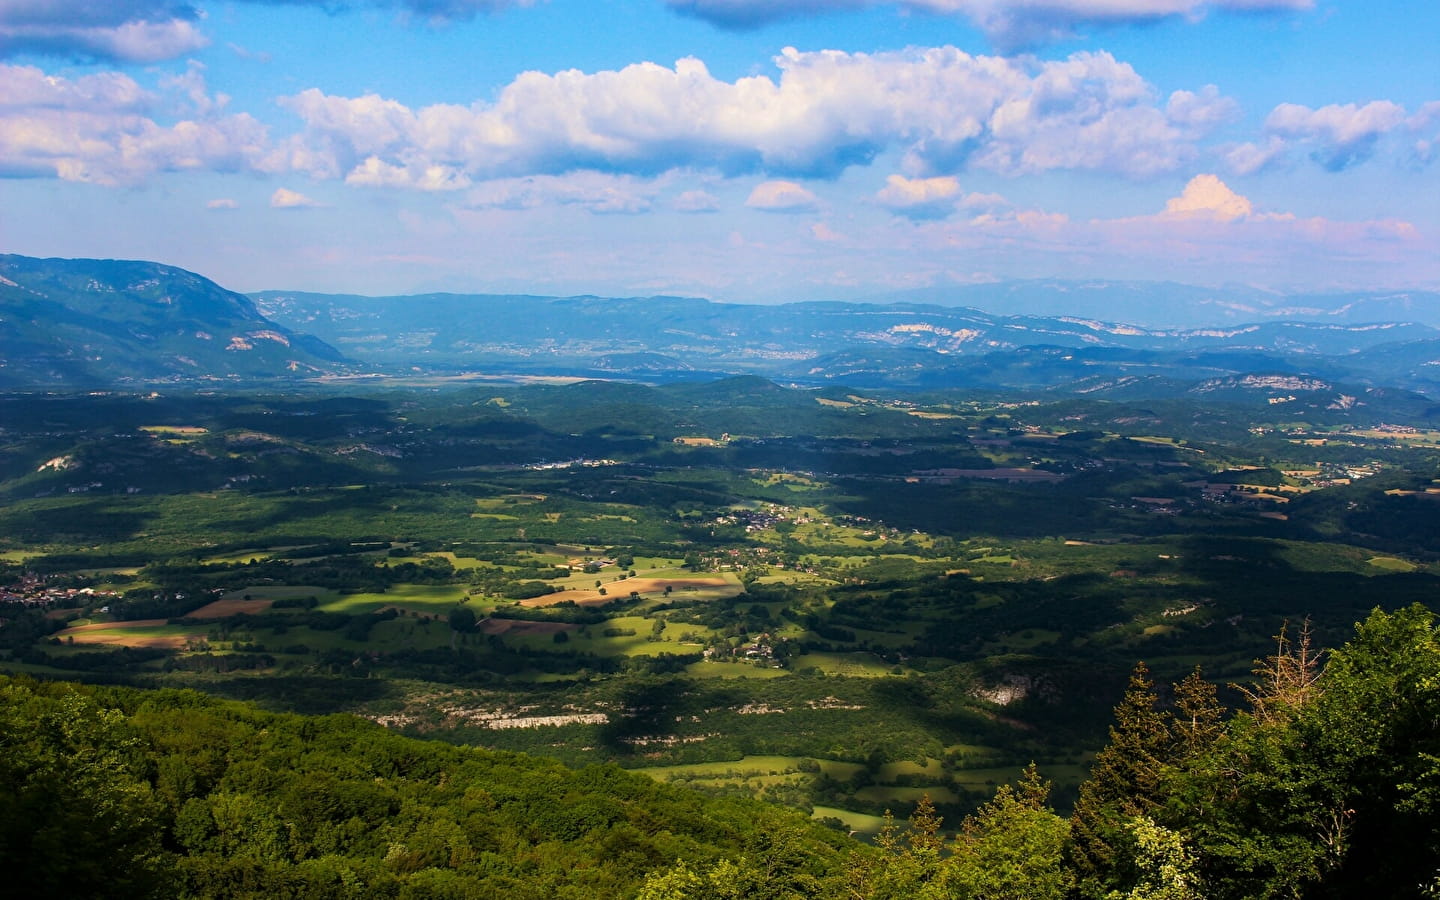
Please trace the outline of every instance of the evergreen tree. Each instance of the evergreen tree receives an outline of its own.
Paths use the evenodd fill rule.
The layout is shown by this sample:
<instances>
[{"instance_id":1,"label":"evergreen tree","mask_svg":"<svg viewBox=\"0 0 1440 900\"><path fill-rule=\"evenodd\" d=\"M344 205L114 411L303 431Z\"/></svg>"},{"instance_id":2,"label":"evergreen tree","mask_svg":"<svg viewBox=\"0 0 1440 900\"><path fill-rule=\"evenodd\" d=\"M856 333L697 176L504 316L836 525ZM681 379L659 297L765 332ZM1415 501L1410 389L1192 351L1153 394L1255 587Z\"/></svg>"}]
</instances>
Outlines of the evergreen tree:
<instances>
[{"instance_id":1,"label":"evergreen tree","mask_svg":"<svg viewBox=\"0 0 1440 900\"><path fill-rule=\"evenodd\" d=\"M860 851L853 852L847 871L847 884L850 896L867 900L917 900L922 897L935 897L935 886L941 870L942 840L940 830L943 821L936 813L928 794L922 796L908 820L908 828L902 829L887 809L882 827L875 840L881 854L875 855Z\"/></svg>"},{"instance_id":2,"label":"evergreen tree","mask_svg":"<svg viewBox=\"0 0 1440 900\"><path fill-rule=\"evenodd\" d=\"M982 900L1062 900L1074 883L1064 861L1064 848L1070 825L1047 806L1051 784L1041 779L1033 763L1027 767L1019 786L1001 785L993 799L963 821L952 855L945 864L941 881L945 889L943 896Z\"/></svg>"},{"instance_id":3,"label":"evergreen tree","mask_svg":"<svg viewBox=\"0 0 1440 900\"><path fill-rule=\"evenodd\" d=\"M1290 719L1296 711L1308 704L1318 694L1321 672L1320 663L1323 653L1312 646L1313 635L1309 618L1303 622L1298 641L1294 641L1289 637L1287 621L1275 637L1277 645L1276 653L1262 661L1257 660L1253 671L1257 679L1250 685L1234 685L1250 700L1252 716L1259 721L1269 723Z\"/></svg>"},{"instance_id":4,"label":"evergreen tree","mask_svg":"<svg viewBox=\"0 0 1440 900\"><path fill-rule=\"evenodd\" d=\"M1176 710L1172 718L1172 731L1176 743L1175 751L1182 758L1191 758L1209 750L1224 733L1225 707L1219 702L1215 685L1204 678L1200 666L1196 668L1174 687Z\"/></svg>"},{"instance_id":5,"label":"evergreen tree","mask_svg":"<svg viewBox=\"0 0 1440 900\"><path fill-rule=\"evenodd\" d=\"M1128 824L1133 818L1151 813L1160 797L1162 772L1172 753L1173 741L1168 716L1157 708L1158 701L1148 669L1142 661L1136 665L1121 703L1115 709L1108 745L1097 754L1088 778L1082 785L1071 819L1067 857L1078 877L1081 896L1101 898L1114 889L1127 887L1134 881L1133 840Z\"/></svg>"}]
</instances>

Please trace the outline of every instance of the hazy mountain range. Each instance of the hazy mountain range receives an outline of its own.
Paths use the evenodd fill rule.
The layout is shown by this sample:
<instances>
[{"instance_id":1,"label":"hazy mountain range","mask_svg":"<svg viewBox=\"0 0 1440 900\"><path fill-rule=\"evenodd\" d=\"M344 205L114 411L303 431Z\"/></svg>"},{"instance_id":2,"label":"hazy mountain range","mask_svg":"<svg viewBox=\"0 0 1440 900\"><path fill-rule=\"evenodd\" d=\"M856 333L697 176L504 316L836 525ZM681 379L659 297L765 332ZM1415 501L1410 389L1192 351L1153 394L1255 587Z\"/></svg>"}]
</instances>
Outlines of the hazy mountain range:
<instances>
[{"instance_id":1,"label":"hazy mountain range","mask_svg":"<svg viewBox=\"0 0 1440 900\"><path fill-rule=\"evenodd\" d=\"M613 298L435 294L383 297L268 291L246 297L184 270L149 262L38 259L0 255L0 383L12 386L87 385L203 379L297 378L322 374L472 371L672 379L743 373L809 384L1059 390L1137 396L1214 392L1227 383L1243 393L1385 387L1440 395L1440 295L1416 292L1281 297L1243 288L1214 290L1174 284L1031 281L923 292L881 303L825 302L752 306L678 297ZM1006 313L952 305L974 301Z\"/></svg>"}]
</instances>

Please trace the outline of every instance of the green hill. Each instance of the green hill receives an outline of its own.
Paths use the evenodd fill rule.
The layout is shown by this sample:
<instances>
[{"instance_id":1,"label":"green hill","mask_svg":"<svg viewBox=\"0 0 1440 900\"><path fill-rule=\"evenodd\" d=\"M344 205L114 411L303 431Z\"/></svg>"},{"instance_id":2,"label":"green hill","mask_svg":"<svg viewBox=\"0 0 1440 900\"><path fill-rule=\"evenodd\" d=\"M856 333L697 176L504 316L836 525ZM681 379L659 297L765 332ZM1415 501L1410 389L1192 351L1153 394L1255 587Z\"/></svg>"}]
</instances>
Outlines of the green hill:
<instances>
[{"instance_id":1,"label":"green hill","mask_svg":"<svg viewBox=\"0 0 1440 900\"><path fill-rule=\"evenodd\" d=\"M344 356L321 340L292 331L262 316L249 299L185 270L146 261L38 259L14 255L0 255L0 318L4 324L0 347L0 386L92 386L185 379L245 379L290 377L335 371L343 366Z\"/></svg>"}]
</instances>

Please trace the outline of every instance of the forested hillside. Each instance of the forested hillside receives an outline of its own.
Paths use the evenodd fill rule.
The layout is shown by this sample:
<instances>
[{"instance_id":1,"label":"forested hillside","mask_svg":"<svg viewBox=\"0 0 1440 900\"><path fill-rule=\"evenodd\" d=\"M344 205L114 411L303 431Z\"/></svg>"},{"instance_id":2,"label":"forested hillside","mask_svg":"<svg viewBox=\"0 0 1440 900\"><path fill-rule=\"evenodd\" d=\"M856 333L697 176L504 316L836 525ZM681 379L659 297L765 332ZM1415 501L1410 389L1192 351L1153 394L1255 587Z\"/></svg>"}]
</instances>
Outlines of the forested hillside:
<instances>
[{"instance_id":1,"label":"forested hillside","mask_svg":"<svg viewBox=\"0 0 1440 900\"><path fill-rule=\"evenodd\" d=\"M1440 637L1433 612L1417 606L1391 614L1376 612L1324 663L1304 627L1282 634L1275 655L1259 664L1243 710L1229 715L1197 672L1159 699L1143 665L1137 667L1102 752L1068 822L1047 807L1048 786L1033 767L948 835L925 799L902 828L886 826L873 849L762 803L701 797L602 765L575 771L535 758L402 738L353 717L275 714L185 691L145 691L6 679L0 682L0 859L18 896L301 897L981 898L1207 899L1440 896Z\"/></svg>"},{"instance_id":2,"label":"forested hillside","mask_svg":"<svg viewBox=\"0 0 1440 900\"><path fill-rule=\"evenodd\" d=\"M573 771L545 759L403 738L356 717L275 714L185 691L137 691L7 679L0 682L0 856L16 897L441 897L586 898L632 895L648 872L683 859L697 866L779 845L819 873L838 873L843 836L808 822L792 811L753 802L707 798L605 765Z\"/></svg>"}]
</instances>

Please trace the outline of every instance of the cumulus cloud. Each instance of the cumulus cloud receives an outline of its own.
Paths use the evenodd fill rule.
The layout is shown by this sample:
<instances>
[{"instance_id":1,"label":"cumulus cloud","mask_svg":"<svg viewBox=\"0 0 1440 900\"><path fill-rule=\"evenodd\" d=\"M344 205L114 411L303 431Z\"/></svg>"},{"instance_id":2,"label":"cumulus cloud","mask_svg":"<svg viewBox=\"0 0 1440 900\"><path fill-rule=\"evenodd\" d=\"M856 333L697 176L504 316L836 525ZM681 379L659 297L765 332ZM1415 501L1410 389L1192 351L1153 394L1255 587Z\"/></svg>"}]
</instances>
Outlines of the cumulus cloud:
<instances>
[{"instance_id":1,"label":"cumulus cloud","mask_svg":"<svg viewBox=\"0 0 1440 900\"><path fill-rule=\"evenodd\" d=\"M886 186L876 193L876 200L894 213L914 219L936 219L943 218L954 212L960 197L960 186L957 178L950 176L910 179L900 175L890 175L887 179Z\"/></svg>"},{"instance_id":2,"label":"cumulus cloud","mask_svg":"<svg viewBox=\"0 0 1440 900\"><path fill-rule=\"evenodd\" d=\"M1308 150L1308 157L1329 171L1339 172L1369 160L1388 142L1393 145L1397 135L1409 134L1417 139L1409 148L1411 157L1425 161L1429 145L1425 133L1432 120L1439 118L1434 112L1440 103L1425 104L1411 116L1402 106L1386 99L1362 104L1333 104L1317 108L1291 103L1278 104L1265 119L1265 141L1240 144L1229 149L1224 157L1234 171L1245 174L1290 163L1292 150Z\"/></svg>"},{"instance_id":3,"label":"cumulus cloud","mask_svg":"<svg viewBox=\"0 0 1440 900\"><path fill-rule=\"evenodd\" d=\"M357 183L438 189L486 179L590 170L650 175L681 168L792 177L830 177L894 148L904 151L906 173L921 176L960 171L967 163L1012 175L1061 168L1105 170L1142 178L1176 168L1195 155L1194 142L1234 106L1216 91L1176 92L1163 109L1153 88L1131 68L1105 53L1080 53L1059 61L971 56L950 46L874 54L785 50L776 60L779 81L760 74L729 82L714 78L699 59L682 59L672 68L641 62L613 72L522 73L489 103L435 105L416 109L380 96L340 97L313 88L280 101L306 124L292 146L291 164L316 177L352 177Z\"/></svg>"},{"instance_id":4,"label":"cumulus cloud","mask_svg":"<svg viewBox=\"0 0 1440 900\"><path fill-rule=\"evenodd\" d=\"M1403 123L1406 118L1404 108L1390 101L1373 101L1362 106L1334 104L1315 109L1291 103L1279 104L1267 117L1264 128L1281 139L1306 141L1315 144L1314 157L1328 170L1338 171L1369 158L1381 136Z\"/></svg>"},{"instance_id":5,"label":"cumulus cloud","mask_svg":"<svg viewBox=\"0 0 1440 900\"><path fill-rule=\"evenodd\" d=\"M289 209L312 208L322 206L319 202L302 193L281 187L276 189L270 199L270 207L278 209Z\"/></svg>"},{"instance_id":6,"label":"cumulus cloud","mask_svg":"<svg viewBox=\"0 0 1440 900\"><path fill-rule=\"evenodd\" d=\"M789 213L814 212L818 207L818 198L810 191L797 183L781 180L762 182L753 189L746 201L746 206L763 211Z\"/></svg>"},{"instance_id":7,"label":"cumulus cloud","mask_svg":"<svg viewBox=\"0 0 1440 900\"><path fill-rule=\"evenodd\" d=\"M1169 199L1166 204L1165 213L1170 216L1189 217L1205 217L1227 222L1251 216L1252 206L1248 199L1235 193L1214 174L1200 174L1190 180L1180 196Z\"/></svg>"},{"instance_id":8,"label":"cumulus cloud","mask_svg":"<svg viewBox=\"0 0 1440 900\"><path fill-rule=\"evenodd\" d=\"M1205 85L1198 93L1178 89L1172 93L1166 105L1166 114L1171 123L1196 136L1204 136L1220 126L1239 118L1241 111L1238 103L1232 98L1222 96L1216 85Z\"/></svg>"},{"instance_id":9,"label":"cumulus cloud","mask_svg":"<svg viewBox=\"0 0 1440 900\"><path fill-rule=\"evenodd\" d=\"M232 210L238 208L238 204L233 198L219 198L210 200L206 204L206 208L212 210Z\"/></svg>"},{"instance_id":10,"label":"cumulus cloud","mask_svg":"<svg viewBox=\"0 0 1440 900\"><path fill-rule=\"evenodd\" d=\"M984 31L997 44L1010 47L1035 44L1071 35L1079 28L1094 25L1139 24L1179 17L1197 21L1211 9L1263 12L1296 11L1312 8L1314 0L898 0L901 9L964 18ZM666 4L679 13L708 21L722 28L742 30L757 28L782 20L887 5L897 0L665 0Z\"/></svg>"},{"instance_id":11,"label":"cumulus cloud","mask_svg":"<svg viewBox=\"0 0 1440 900\"><path fill-rule=\"evenodd\" d=\"M223 171L251 171L267 169L268 137L265 127L247 114L222 115L217 112L223 104L213 101L199 103L207 112L164 125L155 118L155 109L168 106L191 107L197 102L189 93L195 86L194 77L186 79L181 94L170 98L147 91L126 75L109 71L71 79L47 74L35 67L0 65L0 175L15 177L53 176L66 180L111 185L139 182L159 172L194 170Z\"/></svg>"}]
</instances>

